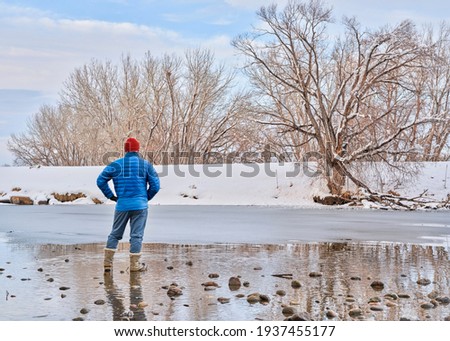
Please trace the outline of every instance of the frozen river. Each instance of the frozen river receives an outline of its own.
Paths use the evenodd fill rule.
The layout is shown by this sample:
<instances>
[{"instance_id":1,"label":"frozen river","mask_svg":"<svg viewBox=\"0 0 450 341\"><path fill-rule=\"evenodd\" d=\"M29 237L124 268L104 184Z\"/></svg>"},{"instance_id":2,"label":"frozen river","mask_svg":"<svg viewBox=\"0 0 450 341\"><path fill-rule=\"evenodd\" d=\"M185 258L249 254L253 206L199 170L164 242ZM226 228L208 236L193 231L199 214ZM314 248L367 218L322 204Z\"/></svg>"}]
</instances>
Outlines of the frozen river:
<instances>
[{"instance_id":1,"label":"frozen river","mask_svg":"<svg viewBox=\"0 0 450 341\"><path fill-rule=\"evenodd\" d=\"M126 243L120 244L116 255L113 273L103 274L103 250L106 237L110 230L114 206L4 206L0 207L0 288L3 296L0 321L23 320L31 321L46 320L120 320L131 317L135 320L165 321L194 320L265 320L280 321L287 317L283 308L289 306L299 313L305 313L315 320L406 320L437 321L450 320L450 270L449 266L450 212L403 212L337 209L304 209L249 206L151 206L142 257L149 270L141 274L128 273L129 257ZM184 294L179 297L169 297L168 285L177 285ZM263 303L250 303L247 299L255 293L267 299ZM236 288L228 286L230 277L240 277L243 285ZM382 289L373 287L374 280L383 284ZM301 288L294 287L290 280L301 282ZM276 274L290 274L285 279Z\"/></svg>"},{"instance_id":2,"label":"frozen river","mask_svg":"<svg viewBox=\"0 0 450 341\"><path fill-rule=\"evenodd\" d=\"M449 246L450 234L450 212L408 212L340 209L304 209L281 207L244 206L151 206L144 242L155 243L190 244L237 243L268 244L277 244L350 240L354 241L373 242L381 241ZM0 210L0 235L8 241L15 243L42 244L72 244L104 242L110 230L114 208L112 205L101 205L22 206L1 205ZM126 233L124 241L129 239Z\"/></svg>"}]
</instances>

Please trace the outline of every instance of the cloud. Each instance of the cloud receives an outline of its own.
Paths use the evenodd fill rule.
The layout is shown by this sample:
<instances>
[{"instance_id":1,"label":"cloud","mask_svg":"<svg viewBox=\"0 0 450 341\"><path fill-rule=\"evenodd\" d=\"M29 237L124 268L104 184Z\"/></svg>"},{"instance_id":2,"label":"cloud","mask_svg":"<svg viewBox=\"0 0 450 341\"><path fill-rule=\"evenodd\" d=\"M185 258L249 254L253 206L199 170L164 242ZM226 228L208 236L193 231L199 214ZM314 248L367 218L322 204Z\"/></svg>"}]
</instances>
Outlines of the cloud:
<instances>
[{"instance_id":1,"label":"cloud","mask_svg":"<svg viewBox=\"0 0 450 341\"><path fill-rule=\"evenodd\" d=\"M33 17L48 16L53 15L48 11L44 11L40 9L30 7L22 6L16 6L0 2L0 18L17 17L21 16L26 17Z\"/></svg>"},{"instance_id":2,"label":"cloud","mask_svg":"<svg viewBox=\"0 0 450 341\"><path fill-rule=\"evenodd\" d=\"M193 43L199 43L194 40L184 37L176 31L125 22L111 22L96 20L82 20L60 19L49 17L41 17L19 16L5 18L0 17L0 71L2 75L0 79L0 88L26 88L44 90L54 92L58 91L62 83L74 69L88 62L92 59L119 59L121 55L128 53L135 57L141 57L149 50L155 55L166 53L181 53Z\"/></svg>"},{"instance_id":3,"label":"cloud","mask_svg":"<svg viewBox=\"0 0 450 341\"><path fill-rule=\"evenodd\" d=\"M148 50L155 56L167 53L183 54L186 49L196 47L209 48L220 59L233 58L233 49L230 44L230 38L225 34L209 34L205 37L199 38L188 36L180 31L160 27L129 22L114 22L102 20L73 19L59 16L53 13L30 8L17 7L6 5L0 1L0 121L0 137L5 141L10 134L24 131L26 119L44 104L55 104L65 81L75 68L80 67L94 59L118 62L123 54L128 54L137 59L142 58ZM2 157L8 153L4 141L0 157L0 164L5 162Z\"/></svg>"},{"instance_id":4,"label":"cloud","mask_svg":"<svg viewBox=\"0 0 450 341\"><path fill-rule=\"evenodd\" d=\"M363 2L359 0L329 0L326 3L333 7L335 17L339 20L343 15L350 16L356 16L358 20L362 23L363 27L370 27L374 28L382 26L386 24L395 24L406 19L411 19L419 25L432 22L436 23L442 20L450 20L450 3L446 0L435 0L431 2L426 2L419 0L368 0Z\"/></svg>"},{"instance_id":5,"label":"cloud","mask_svg":"<svg viewBox=\"0 0 450 341\"><path fill-rule=\"evenodd\" d=\"M246 1L240 0L225 0L225 3L235 8L252 11L255 11L261 7L270 5L274 3L276 3L279 8L283 8L288 2L288 0L280 0L276 1L270 0L244 0Z\"/></svg>"}]
</instances>

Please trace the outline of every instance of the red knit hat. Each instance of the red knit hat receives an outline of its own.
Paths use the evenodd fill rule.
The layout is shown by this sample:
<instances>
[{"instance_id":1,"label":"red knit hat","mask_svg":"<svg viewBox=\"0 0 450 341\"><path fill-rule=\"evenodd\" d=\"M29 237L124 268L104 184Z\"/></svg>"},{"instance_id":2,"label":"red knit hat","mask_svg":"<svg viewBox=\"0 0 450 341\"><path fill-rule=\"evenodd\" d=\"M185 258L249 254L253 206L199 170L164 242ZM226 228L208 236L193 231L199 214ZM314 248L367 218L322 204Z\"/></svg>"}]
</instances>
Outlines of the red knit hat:
<instances>
[{"instance_id":1,"label":"red knit hat","mask_svg":"<svg viewBox=\"0 0 450 341\"><path fill-rule=\"evenodd\" d=\"M134 138L128 138L125 143L124 146L125 153L126 152L138 152L140 148L140 144L139 141Z\"/></svg>"}]
</instances>

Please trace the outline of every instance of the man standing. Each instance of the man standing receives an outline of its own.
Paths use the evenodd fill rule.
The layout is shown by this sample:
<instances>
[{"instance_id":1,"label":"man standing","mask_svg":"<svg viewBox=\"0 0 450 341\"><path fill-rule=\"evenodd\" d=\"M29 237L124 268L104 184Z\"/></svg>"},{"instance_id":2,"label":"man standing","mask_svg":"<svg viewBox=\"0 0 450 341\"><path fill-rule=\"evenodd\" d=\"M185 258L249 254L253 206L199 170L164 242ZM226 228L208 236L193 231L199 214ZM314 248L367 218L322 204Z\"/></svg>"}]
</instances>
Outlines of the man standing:
<instances>
[{"instance_id":1,"label":"man standing","mask_svg":"<svg viewBox=\"0 0 450 341\"><path fill-rule=\"evenodd\" d=\"M111 272L113 264L113 258L119 242L122 239L127 223L130 222L130 272L136 272L145 270L145 265L140 262L142 243L147 218L148 208L148 201L152 199L160 189L160 183L159 178L151 163L143 159L139 155L140 143L134 138L128 138L124 144L125 157L117 160L108 165L97 178L97 185L107 198L116 202L113 225L112 230L108 237L104 257L104 268L105 272ZM112 179L113 180L115 195L107 183Z\"/></svg>"}]
</instances>

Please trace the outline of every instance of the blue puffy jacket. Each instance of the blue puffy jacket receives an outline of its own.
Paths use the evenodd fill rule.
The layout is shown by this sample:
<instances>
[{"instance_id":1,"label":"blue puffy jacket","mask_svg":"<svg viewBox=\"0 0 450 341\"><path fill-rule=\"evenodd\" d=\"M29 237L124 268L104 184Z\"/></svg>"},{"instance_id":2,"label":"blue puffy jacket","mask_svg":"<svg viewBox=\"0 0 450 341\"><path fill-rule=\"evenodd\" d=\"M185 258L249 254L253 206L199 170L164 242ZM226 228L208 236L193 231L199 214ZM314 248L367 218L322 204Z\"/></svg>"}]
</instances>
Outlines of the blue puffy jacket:
<instances>
[{"instance_id":1,"label":"blue puffy jacket","mask_svg":"<svg viewBox=\"0 0 450 341\"><path fill-rule=\"evenodd\" d=\"M160 183L159 178L154 168L150 162L139 157L138 152L128 152L124 157L113 162L104 169L97 179L97 185L102 192L108 199L112 198L114 194L108 184L111 179L113 180L114 188L118 200L116 206L116 210L120 211L141 210L148 207L148 201L152 199L160 189Z\"/></svg>"}]
</instances>

